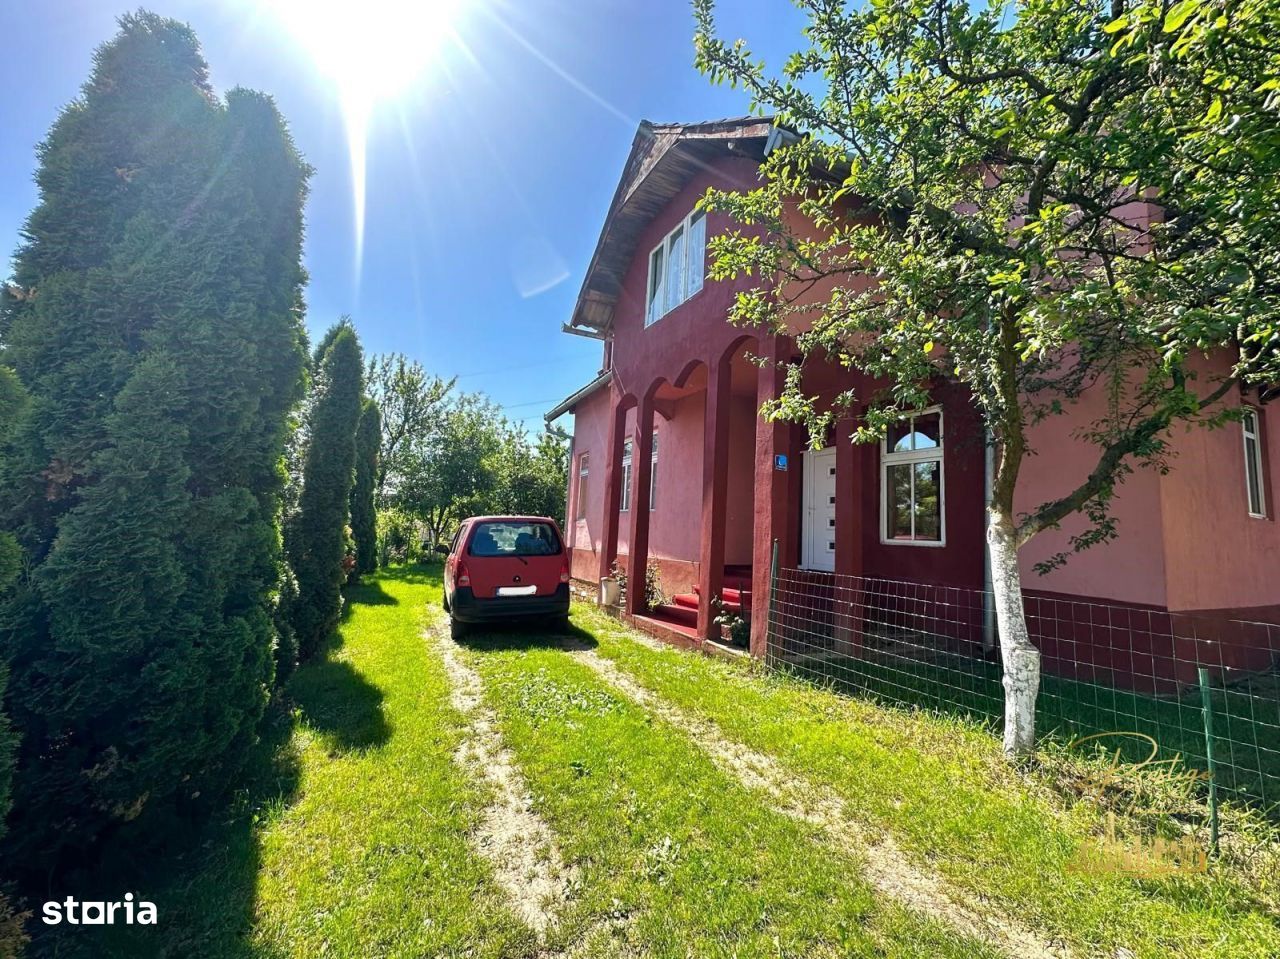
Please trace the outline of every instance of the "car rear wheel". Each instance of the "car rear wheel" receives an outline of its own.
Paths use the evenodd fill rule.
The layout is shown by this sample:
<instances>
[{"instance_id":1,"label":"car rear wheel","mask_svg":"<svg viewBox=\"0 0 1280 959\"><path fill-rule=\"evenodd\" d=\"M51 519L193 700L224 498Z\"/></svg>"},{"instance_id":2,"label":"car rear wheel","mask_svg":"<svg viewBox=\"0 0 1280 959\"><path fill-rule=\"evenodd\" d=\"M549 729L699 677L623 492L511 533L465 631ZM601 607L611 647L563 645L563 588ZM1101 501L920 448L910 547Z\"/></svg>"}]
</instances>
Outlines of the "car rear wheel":
<instances>
[{"instance_id":1,"label":"car rear wheel","mask_svg":"<svg viewBox=\"0 0 1280 959\"><path fill-rule=\"evenodd\" d=\"M464 638L468 633L470 628L468 624L461 621L455 617L451 616L450 623L451 639L458 640Z\"/></svg>"}]
</instances>

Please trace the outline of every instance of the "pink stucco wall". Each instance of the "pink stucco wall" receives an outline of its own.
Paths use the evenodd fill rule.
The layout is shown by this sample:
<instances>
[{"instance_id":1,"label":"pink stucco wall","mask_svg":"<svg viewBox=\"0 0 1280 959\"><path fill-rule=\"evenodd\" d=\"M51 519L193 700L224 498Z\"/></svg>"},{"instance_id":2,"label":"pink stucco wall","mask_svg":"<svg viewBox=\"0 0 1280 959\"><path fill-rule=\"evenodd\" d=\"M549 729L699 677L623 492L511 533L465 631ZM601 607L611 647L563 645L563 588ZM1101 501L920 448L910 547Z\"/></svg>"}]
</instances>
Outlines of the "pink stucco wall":
<instances>
[{"instance_id":1,"label":"pink stucco wall","mask_svg":"<svg viewBox=\"0 0 1280 959\"><path fill-rule=\"evenodd\" d=\"M1047 530L1034 537L1020 552L1023 584L1025 588L1163 607L1167 596L1162 528L1162 501L1159 475L1154 470L1144 469L1133 472L1118 489L1112 508L1120 536L1114 541L1071 556L1066 565L1044 576L1036 575L1033 565L1069 548L1069 537L1086 529L1086 521L1078 516L1066 520L1060 530ZM1105 397L1100 389L1088 391L1065 415L1050 418L1029 429L1029 443L1033 453L1023 463L1014 508L1021 514L1067 494L1080 485L1097 463L1097 447L1072 435L1082 425L1105 414Z\"/></svg>"},{"instance_id":2,"label":"pink stucco wall","mask_svg":"<svg viewBox=\"0 0 1280 959\"><path fill-rule=\"evenodd\" d=\"M573 551L572 574L578 578L590 581L596 577L595 555L598 550L602 533L604 493L603 484L610 402L609 389L605 386L579 404L574 414L574 460L571 466L568 512L569 528L565 534ZM589 474L587 484L587 505L584 519L578 519L578 472L582 454L589 456Z\"/></svg>"},{"instance_id":3,"label":"pink stucco wall","mask_svg":"<svg viewBox=\"0 0 1280 959\"><path fill-rule=\"evenodd\" d=\"M1119 522L1117 540L1071 556L1066 566L1043 577L1034 574L1032 564L1068 547L1068 535L1086 528L1082 517L1069 519L1062 530L1041 533L1022 549L1024 584L1027 588L1183 610L1239 610L1280 605L1280 529L1275 520L1275 499L1268 498L1268 519L1250 518L1246 504L1243 444L1238 422L1211 430L1198 426L1180 426L1173 432L1165 476L1150 468L1135 470L1119 488L1112 512ZM1068 415L1047 420L1030 431L1035 454L1025 461L1017 506L1021 512L1069 492L1082 481L1097 461L1098 449L1070 434L1104 411L1104 399L1099 390L1089 391ZM1280 470L1280 453L1268 435L1268 410L1260 413L1268 475ZM1224 402L1237 407L1241 399L1234 394Z\"/></svg>"},{"instance_id":4,"label":"pink stucco wall","mask_svg":"<svg viewBox=\"0 0 1280 959\"><path fill-rule=\"evenodd\" d=\"M745 276L734 281L715 282L708 279L701 290L647 328L643 324L649 253L676 224L689 214L697 200L713 185L728 189L750 189L758 184L758 170L752 162L743 158L715 159L667 204L639 235L633 260L624 277L614 316L614 364L620 392L638 397L658 378L673 382L695 362L715 362L745 332L730 325L725 318L737 292L754 287L756 279ZM708 214L707 238L732 226L726 214Z\"/></svg>"},{"instance_id":5,"label":"pink stucco wall","mask_svg":"<svg viewBox=\"0 0 1280 959\"><path fill-rule=\"evenodd\" d=\"M748 566L752 564L753 544L755 420L758 412L754 396L733 396L730 413L730 440L728 450L729 463L728 472L729 479L726 519L725 564Z\"/></svg>"},{"instance_id":6,"label":"pink stucco wall","mask_svg":"<svg viewBox=\"0 0 1280 959\"><path fill-rule=\"evenodd\" d=\"M650 515L650 555L655 558L697 561L700 543L701 489L703 454L702 448L704 405L702 393L676 401L670 421L655 415L659 440L657 505ZM688 584L673 588L688 588Z\"/></svg>"},{"instance_id":7,"label":"pink stucco wall","mask_svg":"<svg viewBox=\"0 0 1280 959\"><path fill-rule=\"evenodd\" d=\"M1174 610L1239 609L1254 607L1280 606L1280 532L1276 520L1276 500L1268 494L1268 518L1261 519L1248 516L1242 434L1239 423L1230 423L1222 428L1182 430L1173 438L1177 455L1171 459L1172 470L1160 480L1164 510L1163 534L1165 544L1168 608ZM1280 455L1275 438L1273 410L1264 408L1260 413L1264 450L1270 457L1264 472L1274 477L1280 469ZM1227 401L1233 406L1240 405L1238 396Z\"/></svg>"},{"instance_id":8,"label":"pink stucco wall","mask_svg":"<svg viewBox=\"0 0 1280 959\"><path fill-rule=\"evenodd\" d=\"M650 515L650 556L666 568L665 559L690 564L683 574L676 563L664 578L664 589L670 592L691 590L700 544L702 449L704 406L702 393L697 393L670 404L671 418L654 415L659 447L657 466L657 505ZM570 510L576 510L576 481L578 458L585 452L590 458L586 519L573 520L568 538L574 550L573 575L587 581L595 579L602 531L604 495L604 466L608 437L609 389L602 389L577 407L574 424L574 463ZM628 554L629 525L626 514L621 514L618 537L619 555ZM633 408L626 417L626 435L634 440L637 419ZM745 540L750 547L749 531Z\"/></svg>"}]
</instances>

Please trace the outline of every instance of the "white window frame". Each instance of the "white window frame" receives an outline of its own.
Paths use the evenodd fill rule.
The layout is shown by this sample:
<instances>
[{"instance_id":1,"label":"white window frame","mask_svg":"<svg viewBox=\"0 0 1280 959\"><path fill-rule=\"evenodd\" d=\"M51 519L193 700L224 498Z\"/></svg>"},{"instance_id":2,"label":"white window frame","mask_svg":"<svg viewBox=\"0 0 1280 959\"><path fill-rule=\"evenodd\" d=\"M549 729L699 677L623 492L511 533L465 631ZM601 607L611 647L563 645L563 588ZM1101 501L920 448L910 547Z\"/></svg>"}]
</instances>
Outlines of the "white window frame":
<instances>
[{"instance_id":1,"label":"white window frame","mask_svg":"<svg viewBox=\"0 0 1280 959\"><path fill-rule=\"evenodd\" d=\"M1267 519L1267 509L1264 476L1264 460L1262 446L1261 418L1257 410L1250 406L1245 406L1241 422L1242 434L1242 446L1245 459L1245 479L1246 507L1251 518ZM1260 510L1255 512L1253 508L1255 490L1250 479L1250 460L1254 468L1253 476L1256 480L1256 499Z\"/></svg>"},{"instance_id":2,"label":"white window frame","mask_svg":"<svg viewBox=\"0 0 1280 959\"><path fill-rule=\"evenodd\" d=\"M656 508L656 486L658 459L658 431L655 429L652 434L651 441L650 483L649 496L649 510L652 511Z\"/></svg>"},{"instance_id":3,"label":"white window frame","mask_svg":"<svg viewBox=\"0 0 1280 959\"><path fill-rule=\"evenodd\" d=\"M586 518L586 500L589 477L589 453L584 452L579 455L578 468L578 476L575 507L575 520L582 520Z\"/></svg>"},{"instance_id":4,"label":"white window frame","mask_svg":"<svg viewBox=\"0 0 1280 959\"><path fill-rule=\"evenodd\" d=\"M880 491L880 540L882 545L907 546L937 548L946 546L945 426L943 408L938 405L904 414L902 418L908 420L909 433L914 432L914 419L934 414L938 414L938 429L939 437L937 446L921 450L890 452L887 435L881 442ZM907 540L892 538L889 534L888 502L889 470L891 466L914 465L923 462L938 462L939 502L939 539L935 541L911 539ZM912 475L912 496L914 501L914 469ZM913 531L914 536L914 513L913 509Z\"/></svg>"},{"instance_id":5,"label":"white window frame","mask_svg":"<svg viewBox=\"0 0 1280 959\"><path fill-rule=\"evenodd\" d=\"M704 288L706 273L706 213L695 208L675 226L649 254L644 326L649 327ZM680 290L672 290L667 281L672 271L671 247L678 238L683 240L678 274ZM695 224L701 222L701 241L696 250L692 242ZM661 266L655 270L655 262L661 254Z\"/></svg>"},{"instance_id":6,"label":"white window frame","mask_svg":"<svg viewBox=\"0 0 1280 959\"><path fill-rule=\"evenodd\" d=\"M622 471L620 505L619 512L628 512L630 508L632 472L632 455L633 447L631 438L627 438L624 442L621 466Z\"/></svg>"}]
</instances>

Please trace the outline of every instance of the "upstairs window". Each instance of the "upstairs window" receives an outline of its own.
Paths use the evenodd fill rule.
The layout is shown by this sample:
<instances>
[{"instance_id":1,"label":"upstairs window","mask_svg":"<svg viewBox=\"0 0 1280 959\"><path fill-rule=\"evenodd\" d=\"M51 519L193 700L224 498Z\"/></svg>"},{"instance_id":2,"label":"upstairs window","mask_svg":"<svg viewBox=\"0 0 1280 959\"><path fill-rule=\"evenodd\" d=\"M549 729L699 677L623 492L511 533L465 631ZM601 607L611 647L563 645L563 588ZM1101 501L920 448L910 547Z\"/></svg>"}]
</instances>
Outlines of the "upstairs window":
<instances>
[{"instance_id":1,"label":"upstairs window","mask_svg":"<svg viewBox=\"0 0 1280 959\"><path fill-rule=\"evenodd\" d=\"M629 512L631 493L632 469L632 440L628 438L624 441L622 460L621 496L620 505L620 512Z\"/></svg>"},{"instance_id":2,"label":"upstairs window","mask_svg":"<svg viewBox=\"0 0 1280 959\"><path fill-rule=\"evenodd\" d=\"M584 519L586 514L589 468L589 454L583 452L579 458L578 475L576 497L576 518Z\"/></svg>"},{"instance_id":3,"label":"upstairs window","mask_svg":"<svg viewBox=\"0 0 1280 959\"><path fill-rule=\"evenodd\" d=\"M645 321L647 327L703 288L705 276L706 221L704 212L695 210L670 232L650 254Z\"/></svg>"},{"instance_id":4,"label":"upstairs window","mask_svg":"<svg viewBox=\"0 0 1280 959\"><path fill-rule=\"evenodd\" d=\"M1246 490L1249 515L1256 518L1266 518L1266 506L1263 485L1263 467L1261 437L1257 410L1246 408L1242 420L1242 428L1245 462Z\"/></svg>"},{"instance_id":5,"label":"upstairs window","mask_svg":"<svg viewBox=\"0 0 1280 959\"><path fill-rule=\"evenodd\" d=\"M944 546L942 412L937 407L905 416L889 428L881 450L882 542L889 544Z\"/></svg>"},{"instance_id":6,"label":"upstairs window","mask_svg":"<svg viewBox=\"0 0 1280 959\"><path fill-rule=\"evenodd\" d=\"M656 430L652 433L652 443L649 496L649 509L653 510L656 506L657 467L658 461L658 434Z\"/></svg>"}]
</instances>

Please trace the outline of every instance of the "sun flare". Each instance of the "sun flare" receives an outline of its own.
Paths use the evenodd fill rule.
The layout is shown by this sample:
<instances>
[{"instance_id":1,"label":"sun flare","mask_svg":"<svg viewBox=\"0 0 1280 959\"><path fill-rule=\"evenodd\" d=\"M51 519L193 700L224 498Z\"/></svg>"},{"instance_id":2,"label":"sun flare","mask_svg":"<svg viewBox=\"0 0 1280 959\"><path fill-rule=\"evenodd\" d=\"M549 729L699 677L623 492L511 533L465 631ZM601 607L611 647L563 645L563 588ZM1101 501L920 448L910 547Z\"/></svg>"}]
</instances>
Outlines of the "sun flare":
<instances>
[{"instance_id":1,"label":"sun flare","mask_svg":"<svg viewBox=\"0 0 1280 959\"><path fill-rule=\"evenodd\" d=\"M464 0L270 0L271 11L289 36L308 54L321 74L332 84L338 99L346 130L353 188L357 273L362 255L364 229L368 126L378 104L395 100L423 78L454 31L455 18Z\"/></svg>"}]
</instances>

